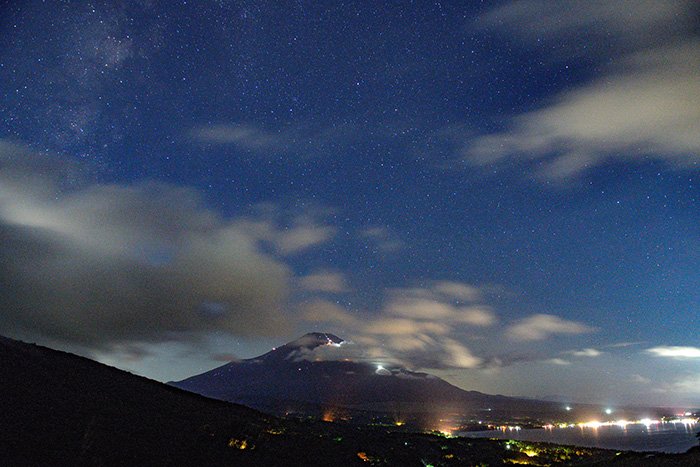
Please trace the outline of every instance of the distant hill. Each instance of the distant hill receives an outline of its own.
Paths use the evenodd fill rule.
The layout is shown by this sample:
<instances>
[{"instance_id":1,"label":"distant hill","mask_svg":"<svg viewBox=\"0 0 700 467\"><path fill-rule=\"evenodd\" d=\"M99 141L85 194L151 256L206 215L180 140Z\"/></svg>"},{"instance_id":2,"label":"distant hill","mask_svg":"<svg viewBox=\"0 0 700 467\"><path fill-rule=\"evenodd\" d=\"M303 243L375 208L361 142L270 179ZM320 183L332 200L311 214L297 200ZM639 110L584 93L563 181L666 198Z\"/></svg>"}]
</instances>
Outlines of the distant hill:
<instances>
[{"instance_id":1,"label":"distant hill","mask_svg":"<svg viewBox=\"0 0 700 467\"><path fill-rule=\"evenodd\" d=\"M443 413L447 411L458 411L462 413L497 412L505 416L536 414L561 409L557 403L487 394L463 390L435 376L398 367L384 367L364 362L346 361L314 361L307 358L320 346L342 346L343 339L329 333L309 333L296 340L255 358L232 362L199 375L169 384L216 399L242 403L262 409L277 407L281 409L293 402L385 412L428 413Z\"/></svg>"}]
</instances>

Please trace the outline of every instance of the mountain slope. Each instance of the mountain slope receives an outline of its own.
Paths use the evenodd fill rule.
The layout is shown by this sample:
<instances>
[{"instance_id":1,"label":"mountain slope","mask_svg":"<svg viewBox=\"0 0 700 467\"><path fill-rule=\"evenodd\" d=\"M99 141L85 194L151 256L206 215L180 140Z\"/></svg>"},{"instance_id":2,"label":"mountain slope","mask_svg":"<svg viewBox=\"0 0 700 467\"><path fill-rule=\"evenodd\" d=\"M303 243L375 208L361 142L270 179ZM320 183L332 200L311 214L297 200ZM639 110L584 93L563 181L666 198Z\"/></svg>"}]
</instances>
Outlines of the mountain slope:
<instances>
[{"instance_id":1,"label":"mountain slope","mask_svg":"<svg viewBox=\"0 0 700 467\"><path fill-rule=\"evenodd\" d=\"M257 358L229 363L204 373L172 384L178 387L218 399L243 403L255 407L268 407L276 401L291 401L381 411L434 412L449 409L476 412L489 409L508 412L514 410L521 413L536 412L553 405L552 403L483 394L475 391L465 391L435 376L396 367L386 368L368 363L351 361L312 361L313 353L323 346L342 346L342 339L327 333L311 333Z\"/></svg>"},{"instance_id":2,"label":"mountain slope","mask_svg":"<svg viewBox=\"0 0 700 467\"><path fill-rule=\"evenodd\" d=\"M74 355L0 337L0 457L3 465L230 465L241 459L242 452L227 447L229 439L259 436L279 421L248 408L205 398Z\"/></svg>"}]
</instances>

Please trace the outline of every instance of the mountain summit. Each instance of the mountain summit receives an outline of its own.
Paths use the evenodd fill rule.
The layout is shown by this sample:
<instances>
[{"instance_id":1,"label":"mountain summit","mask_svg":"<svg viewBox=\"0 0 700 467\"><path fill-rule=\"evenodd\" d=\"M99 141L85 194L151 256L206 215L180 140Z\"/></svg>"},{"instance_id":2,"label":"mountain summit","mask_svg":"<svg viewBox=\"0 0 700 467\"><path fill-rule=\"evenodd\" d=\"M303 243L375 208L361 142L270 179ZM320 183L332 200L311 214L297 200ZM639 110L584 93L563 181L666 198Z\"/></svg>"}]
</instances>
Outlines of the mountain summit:
<instances>
[{"instance_id":1,"label":"mountain summit","mask_svg":"<svg viewBox=\"0 0 700 467\"><path fill-rule=\"evenodd\" d=\"M281 346L273 348L270 352L255 358L243 361L259 361L263 360L269 362L272 360L291 360L299 359L320 347L325 346L331 346L338 347L346 341L333 334L327 333L312 332L306 334L295 340Z\"/></svg>"},{"instance_id":2,"label":"mountain summit","mask_svg":"<svg viewBox=\"0 0 700 467\"><path fill-rule=\"evenodd\" d=\"M304 335L298 339L287 344L285 346L296 347L301 347L314 348L321 345L340 345L345 341L332 333L324 333L312 332Z\"/></svg>"}]
</instances>

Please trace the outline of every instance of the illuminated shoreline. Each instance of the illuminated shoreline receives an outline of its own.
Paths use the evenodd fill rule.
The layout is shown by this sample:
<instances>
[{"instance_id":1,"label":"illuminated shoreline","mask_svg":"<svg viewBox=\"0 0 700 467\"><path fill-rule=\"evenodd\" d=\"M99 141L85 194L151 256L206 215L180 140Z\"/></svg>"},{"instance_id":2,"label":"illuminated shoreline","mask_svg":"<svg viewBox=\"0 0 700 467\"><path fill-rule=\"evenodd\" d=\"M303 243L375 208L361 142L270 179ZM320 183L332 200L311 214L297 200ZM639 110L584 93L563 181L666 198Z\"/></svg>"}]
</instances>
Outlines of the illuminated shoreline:
<instances>
[{"instance_id":1,"label":"illuminated shoreline","mask_svg":"<svg viewBox=\"0 0 700 467\"><path fill-rule=\"evenodd\" d=\"M611 420L603 421L593 420L584 422L549 424L542 427L523 427L515 424L494 426L488 430L455 432L454 435L474 438L485 438L534 442L543 442L564 445L645 452L681 453L696 445L695 434L700 426L700 418L690 417L680 417L669 419Z\"/></svg>"},{"instance_id":2,"label":"illuminated shoreline","mask_svg":"<svg viewBox=\"0 0 700 467\"><path fill-rule=\"evenodd\" d=\"M681 424L691 426L700 423L700 418L680 418L664 420L644 418L639 420L613 420L603 421L593 420L585 422L568 423L548 424L542 426L541 429L549 430L557 428L561 429L568 428L589 428L596 429L602 427L616 427L625 428L631 425L642 425L648 427L659 425L675 424ZM523 429L520 425L487 425L488 430L483 431L495 430L504 432L509 431L519 431ZM539 429L541 428L527 428L530 429Z\"/></svg>"}]
</instances>

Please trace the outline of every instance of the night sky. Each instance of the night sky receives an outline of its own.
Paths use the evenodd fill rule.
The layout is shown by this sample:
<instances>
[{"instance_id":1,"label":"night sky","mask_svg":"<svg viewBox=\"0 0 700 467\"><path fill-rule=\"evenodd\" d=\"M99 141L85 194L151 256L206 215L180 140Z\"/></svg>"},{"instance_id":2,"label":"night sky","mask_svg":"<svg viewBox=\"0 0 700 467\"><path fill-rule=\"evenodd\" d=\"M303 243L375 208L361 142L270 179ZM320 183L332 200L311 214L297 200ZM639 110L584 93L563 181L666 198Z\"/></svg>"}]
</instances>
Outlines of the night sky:
<instances>
[{"instance_id":1,"label":"night sky","mask_svg":"<svg viewBox=\"0 0 700 467\"><path fill-rule=\"evenodd\" d=\"M330 331L352 342L330 358L352 358L430 371L464 388L493 393L606 403L700 404L700 7L693 1L347 2L239 2L222 0L170 2L3 2L0 12L0 326L1 334L78 352L159 380L179 379L219 365L231 358L249 358L310 331Z\"/></svg>"}]
</instances>

